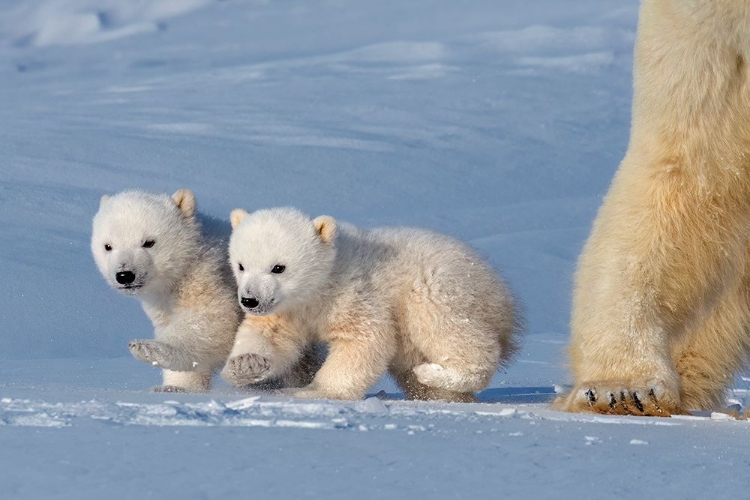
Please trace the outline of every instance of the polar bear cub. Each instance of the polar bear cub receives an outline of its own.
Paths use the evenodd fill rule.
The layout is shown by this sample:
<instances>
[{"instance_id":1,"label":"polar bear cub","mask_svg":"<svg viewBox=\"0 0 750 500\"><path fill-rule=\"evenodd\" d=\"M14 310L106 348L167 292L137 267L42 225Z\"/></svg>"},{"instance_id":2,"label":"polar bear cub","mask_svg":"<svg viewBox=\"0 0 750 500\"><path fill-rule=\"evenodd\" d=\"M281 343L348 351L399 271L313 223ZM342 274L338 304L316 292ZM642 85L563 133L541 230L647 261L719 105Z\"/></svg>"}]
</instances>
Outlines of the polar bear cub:
<instances>
[{"instance_id":1,"label":"polar bear cub","mask_svg":"<svg viewBox=\"0 0 750 500\"><path fill-rule=\"evenodd\" d=\"M388 369L409 399L474 400L474 392L485 388L498 368L508 362L519 347L519 317L510 293L489 266L469 247L449 237L418 229L386 228L364 231L324 215L313 220L293 208L259 210L251 214L239 208L231 213L233 231L229 245L230 260L238 286L238 299L246 314L222 376L235 386L258 382L289 369L310 342L321 341L328 345L328 356L310 385L287 393L308 398L359 399Z\"/></svg>"},{"instance_id":2,"label":"polar bear cub","mask_svg":"<svg viewBox=\"0 0 750 500\"><path fill-rule=\"evenodd\" d=\"M230 351L242 313L235 301L231 274L225 264L225 254L221 240L209 238L203 231L196 217L196 200L191 190L181 189L171 196L135 190L102 197L99 210L93 220L92 251L99 269L106 280L118 292L138 298L154 326L156 340L136 340L128 344L132 355L141 361L163 368L163 386L154 390L167 391L183 390L199 392L208 390L213 373L224 363Z\"/></svg>"}]
</instances>

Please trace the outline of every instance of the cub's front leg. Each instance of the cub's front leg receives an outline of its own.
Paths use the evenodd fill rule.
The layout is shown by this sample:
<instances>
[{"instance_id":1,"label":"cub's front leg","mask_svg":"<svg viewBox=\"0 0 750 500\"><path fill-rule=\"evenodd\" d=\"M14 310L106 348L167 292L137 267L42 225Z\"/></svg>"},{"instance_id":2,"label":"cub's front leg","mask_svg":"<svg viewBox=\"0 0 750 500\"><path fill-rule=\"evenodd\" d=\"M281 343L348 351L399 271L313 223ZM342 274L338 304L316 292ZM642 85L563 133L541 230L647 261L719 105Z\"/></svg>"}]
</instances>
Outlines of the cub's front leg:
<instances>
[{"instance_id":1,"label":"cub's front leg","mask_svg":"<svg viewBox=\"0 0 750 500\"><path fill-rule=\"evenodd\" d=\"M213 371L210 367L204 366L181 348L156 340L133 340L128 346L131 353L138 360L163 369L163 385L152 388L153 392L205 392L209 389Z\"/></svg>"},{"instance_id":2,"label":"cub's front leg","mask_svg":"<svg viewBox=\"0 0 750 500\"><path fill-rule=\"evenodd\" d=\"M328 341L329 351L325 361L310 385L302 388L285 390L284 393L294 397L314 399L336 399L353 400L362 399L367 391L386 371L395 353L394 335L386 323L373 319L368 321L364 319L353 326L353 322L344 322L340 328L333 328L326 336Z\"/></svg>"},{"instance_id":3,"label":"cub's front leg","mask_svg":"<svg viewBox=\"0 0 750 500\"><path fill-rule=\"evenodd\" d=\"M187 353L178 347L156 340L134 340L129 343L128 347L133 357L143 362L153 366L173 371L193 371L196 367L198 363Z\"/></svg>"},{"instance_id":4,"label":"cub's front leg","mask_svg":"<svg viewBox=\"0 0 750 500\"><path fill-rule=\"evenodd\" d=\"M222 378L229 384L239 387L265 382L274 379L282 378L292 370L299 360L308 342L304 335L296 330L291 322L280 316L252 316L248 315L238 329L233 349L221 373Z\"/></svg>"}]
</instances>

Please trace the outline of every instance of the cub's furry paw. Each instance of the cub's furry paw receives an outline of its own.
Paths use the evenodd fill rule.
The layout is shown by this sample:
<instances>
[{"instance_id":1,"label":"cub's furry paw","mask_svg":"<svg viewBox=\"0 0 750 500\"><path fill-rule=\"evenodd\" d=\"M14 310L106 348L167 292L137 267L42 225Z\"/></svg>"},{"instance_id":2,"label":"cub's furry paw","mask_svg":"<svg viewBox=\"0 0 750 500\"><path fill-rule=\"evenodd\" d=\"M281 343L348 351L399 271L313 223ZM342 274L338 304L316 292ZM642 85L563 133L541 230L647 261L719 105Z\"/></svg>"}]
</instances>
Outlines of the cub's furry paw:
<instances>
[{"instance_id":1,"label":"cub's furry paw","mask_svg":"<svg viewBox=\"0 0 750 500\"><path fill-rule=\"evenodd\" d=\"M186 361L185 357L177 348L161 342L153 340L135 340L130 342L128 346L133 357L145 363L161 368L176 371L190 371L195 368L195 364Z\"/></svg>"},{"instance_id":2,"label":"cub's furry paw","mask_svg":"<svg viewBox=\"0 0 750 500\"><path fill-rule=\"evenodd\" d=\"M189 391L182 387L171 385L165 385L163 386L156 386L151 389L151 392L160 393L186 393Z\"/></svg>"},{"instance_id":3,"label":"cub's furry paw","mask_svg":"<svg viewBox=\"0 0 750 500\"><path fill-rule=\"evenodd\" d=\"M657 381L653 381L636 384L629 384L612 381L604 381L579 384L567 395L559 397L553 404L557 409L570 412L585 412L620 415L654 416L667 417L673 414L682 414L687 413L680 408L678 392L668 390L664 383Z\"/></svg>"},{"instance_id":4,"label":"cub's furry paw","mask_svg":"<svg viewBox=\"0 0 750 500\"><path fill-rule=\"evenodd\" d=\"M226 364L221 373L222 378L230 384L239 387L262 382L269 376L271 366L268 360L264 357L257 354L243 354L229 359Z\"/></svg>"},{"instance_id":5,"label":"cub's furry paw","mask_svg":"<svg viewBox=\"0 0 750 500\"><path fill-rule=\"evenodd\" d=\"M418 381L423 384L430 387L436 387L441 388L448 384L448 371L439 364L431 363L423 363L413 368L413 372L417 377Z\"/></svg>"}]
</instances>

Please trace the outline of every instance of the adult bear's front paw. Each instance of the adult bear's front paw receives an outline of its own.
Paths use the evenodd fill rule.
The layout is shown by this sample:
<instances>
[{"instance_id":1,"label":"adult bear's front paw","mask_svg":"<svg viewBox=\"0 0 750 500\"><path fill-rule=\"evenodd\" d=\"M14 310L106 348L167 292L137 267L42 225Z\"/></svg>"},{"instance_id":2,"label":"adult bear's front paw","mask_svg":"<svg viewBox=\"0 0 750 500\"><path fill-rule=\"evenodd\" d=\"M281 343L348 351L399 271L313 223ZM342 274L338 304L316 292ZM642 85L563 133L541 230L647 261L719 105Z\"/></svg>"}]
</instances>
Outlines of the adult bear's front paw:
<instances>
[{"instance_id":1,"label":"adult bear's front paw","mask_svg":"<svg viewBox=\"0 0 750 500\"><path fill-rule=\"evenodd\" d=\"M680 407L679 392L668 389L665 383L658 381L646 381L634 383L627 383L619 381L597 381L578 384L568 395L558 398L553 405L559 410L571 412L585 412L607 414L669 417L673 414L683 414L687 413Z\"/></svg>"},{"instance_id":2,"label":"adult bear's front paw","mask_svg":"<svg viewBox=\"0 0 750 500\"><path fill-rule=\"evenodd\" d=\"M257 354L243 354L229 359L221 373L222 378L228 383L237 387L241 387L262 382L268 378L271 366L269 361L264 357Z\"/></svg>"}]
</instances>

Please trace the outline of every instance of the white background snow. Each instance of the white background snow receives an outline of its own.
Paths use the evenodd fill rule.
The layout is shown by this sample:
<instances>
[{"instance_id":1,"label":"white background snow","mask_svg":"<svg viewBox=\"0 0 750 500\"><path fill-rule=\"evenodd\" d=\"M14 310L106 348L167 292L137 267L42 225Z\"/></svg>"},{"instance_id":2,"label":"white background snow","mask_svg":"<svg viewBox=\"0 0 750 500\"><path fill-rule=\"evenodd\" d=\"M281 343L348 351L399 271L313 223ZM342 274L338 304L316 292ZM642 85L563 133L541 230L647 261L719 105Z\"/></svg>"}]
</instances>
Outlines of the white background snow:
<instances>
[{"instance_id":1,"label":"white background snow","mask_svg":"<svg viewBox=\"0 0 750 500\"><path fill-rule=\"evenodd\" d=\"M743 498L750 484L750 426L745 422L697 417L662 419L567 415L547 409L555 387L571 382L564 363L574 263L628 140L632 55L638 4L636 0L409 0L5 0L0 3L0 242L0 498L516 498L633 497L700 498L708 495ZM236 391L219 382L209 395L149 394L160 373L129 358L126 341L151 335L151 326L135 300L116 295L98 274L89 250L90 224L101 195L135 187L165 192L192 187L204 213L225 219L232 208L294 205L314 215L326 213L362 226L397 225L422 226L454 235L476 246L507 279L525 306L528 332L520 359L471 405L393 401L327 402L295 401ZM385 378L373 389L397 397L395 385ZM743 402L748 383L739 378L732 397Z\"/></svg>"}]
</instances>

